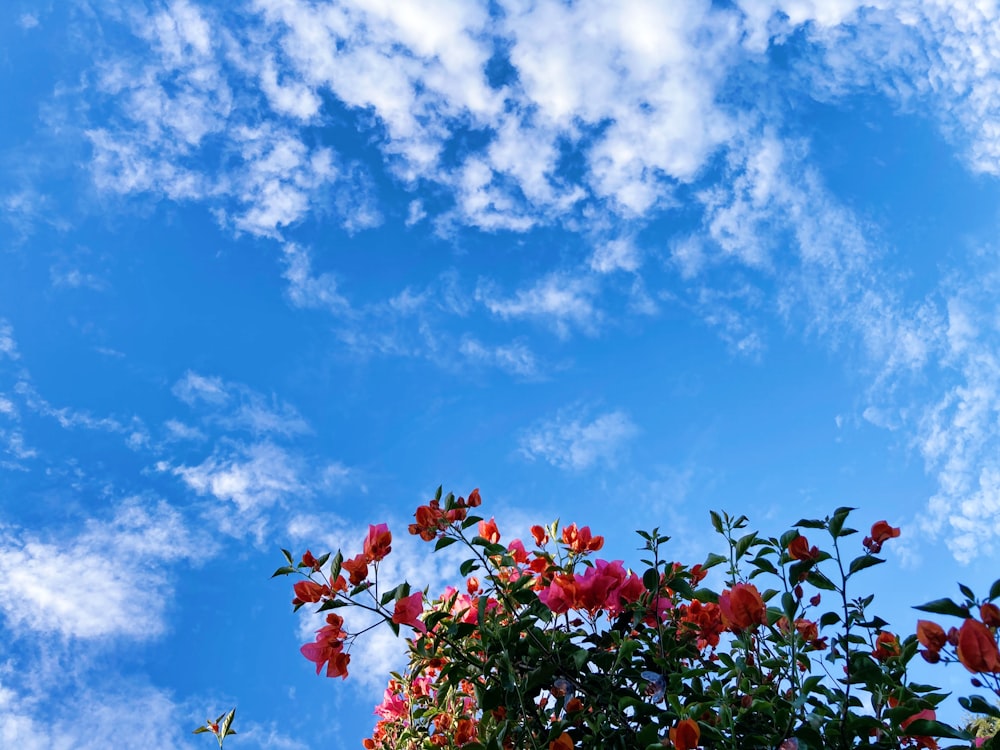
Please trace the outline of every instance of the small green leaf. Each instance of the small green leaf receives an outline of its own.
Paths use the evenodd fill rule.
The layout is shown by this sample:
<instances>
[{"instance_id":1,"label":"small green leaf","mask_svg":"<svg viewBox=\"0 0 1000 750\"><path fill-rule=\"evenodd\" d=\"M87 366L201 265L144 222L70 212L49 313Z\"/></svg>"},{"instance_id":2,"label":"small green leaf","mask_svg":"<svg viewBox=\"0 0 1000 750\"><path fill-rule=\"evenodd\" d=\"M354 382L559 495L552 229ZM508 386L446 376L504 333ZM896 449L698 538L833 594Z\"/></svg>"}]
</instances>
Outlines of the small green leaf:
<instances>
[{"instance_id":1,"label":"small green leaf","mask_svg":"<svg viewBox=\"0 0 1000 750\"><path fill-rule=\"evenodd\" d=\"M289 565L295 565L291 554L287 549L281 548L282 553Z\"/></svg>"},{"instance_id":2,"label":"small green leaf","mask_svg":"<svg viewBox=\"0 0 1000 750\"><path fill-rule=\"evenodd\" d=\"M961 607L948 598L942 598L912 608L936 614L949 615L965 619L969 617L969 612L967 608Z\"/></svg>"},{"instance_id":3,"label":"small green leaf","mask_svg":"<svg viewBox=\"0 0 1000 750\"><path fill-rule=\"evenodd\" d=\"M272 574L271 579L280 575L287 575L296 571L295 567L284 566L279 568Z\"/></svg>"},{"instance_id":4,"label":"small green leaf","mask_svg":"<svg viewBox=\"0 0 1000 750\"><path fill-rule=\"evenodd\" d=\"M723 534L723 527L722 520L718 513L714 510L710 510L710 516L712 525L716 532Z\"/></svg>"},{"instance_id":5,"label":"small green leaf","mask_svg":"<svg viewBox=\"0 0 1000 750\"><path fill-rule=\"evenodd\" d=\"M826 527L826 523L820 520L806 519L801 519L792 526L794 527L825 529Z\"/></svg>"},{"instance_id":6,"label":"small green leaf","mask_svg":"<svg viewBox=\"0 0 1000 750\"><path fill-rule=\"evenodd\" d=\"M466 559L460 566L460 572L463 577L467 576L473 571L479 569L479 563L474 559Z\"/></svg>"},{"instance_id":7,"label":"small green leaf","mask_svg":"<svg viewBox=\"0 0 1000 750\"><path fill-rule=\"evenodd\" d=\"M958 585L961 592L968 600L974 602L976 598L974 592L967 586L963 584L959 583Z\"/></svg>"},{"instance_id":8,"label":"small green leaf","mask_svg":"<svg viewBox=\"0 0 1000 750\"><path fill-rule=\"evenodd\" d=\"M750 532L742 537L737 541L735 546L736 558L739 559L744 555L749 548L757 539L757 532Z\"/></svg>"},{"instance_id":9,"label":"small green leaf","mask_svg":"<svg viewBox=\"0 0 1000 750\"><path fill-rule=\"evenodd\" d=\"M445 536L438 539L435 545L435 551L438 551L447 547L453 544L458 541L456 537L449 537Z\"/></svg>"},{"instance_id":10,"label":"small green leaf","mask_svg":"<svg viewBox=\"0 0 1000 750\"><path fill-rule=\"evenodd\" d=\"M837 589L835 585L823 574L814 570L809 573L807 577L807 582L819 589L824 590L836 591Z\"/></svg>"},{"instance_id":11,"label":"small green leaf","mask_svg":"<svg viewBox=\"0 0 1000 750\"><path fill-rule=\"evenodd\" d=\"M1000 596L1000 579L997 579L992 585L990 589L989 596L989 600L992 601Z\"/></svg>"},{"instance_id":12,"label":"small green leaf","mask_svg":"<svg viewBox=\"0 0 1000 750\"><path fill-rule=\"evenodd\" d=\"M341 572L343 560L343 556L341 550L338 550L332 561L331 568L330 579L331 583L335 582Z\"/></svg>"},{"instance_id":13,"label":"small green leaf","mask_svg":"<svg viewBox=\"0 0 1000 750\"><path fill-rule=\"evenodd\" d=\"M848 575L852 575L859 571L885 562L885 560L868 554L855 558L850 564Z\"/></svg>"},{"instance_id":14,"label":"small green leaf","mask_svg":"<svg viewBox=\"0 0 1000 750\"><path fill-rule=\"evenodd\" d=\"M726 557L722 555L714 553L709 553L705 561L702 565L702 569L705 570L718 565L727 561Z\"/></svg>"}]
</instances>

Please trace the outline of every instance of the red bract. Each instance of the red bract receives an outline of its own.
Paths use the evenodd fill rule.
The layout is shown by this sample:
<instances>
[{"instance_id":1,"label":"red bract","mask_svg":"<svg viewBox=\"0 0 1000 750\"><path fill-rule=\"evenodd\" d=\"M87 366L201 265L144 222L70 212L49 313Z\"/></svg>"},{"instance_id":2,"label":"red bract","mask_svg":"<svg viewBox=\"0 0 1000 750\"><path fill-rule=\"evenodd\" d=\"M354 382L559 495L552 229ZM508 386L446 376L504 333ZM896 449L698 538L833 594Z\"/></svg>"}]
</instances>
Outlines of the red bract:
<instances>
[{"instance_id":1,"label":"red bract","mask_svg":"<svg viewBox=\"0 0 1000 750\"><path fill-rule=\"evenodd\" d=\"M896 538L900 536L900 529L897 527L892 527L884 520L876 522L871 528L870 536L865 537L863 541L863 545L869 553L876 554L880 552L884 542L891 538Z\"/></svg>"},{"instance_id":2,"label":"red bract","mask_svg":"<svg viewBox=\"0 0 1000 750\"><path fill-rule=\"evenodd\" d=\"M493 544L498 543L501 537L494 518L492 518L488 521L480 521L478 525L478 535L487 541Z\"/></svg>"},{"instance_id":3,"label":"red bract","mask_svg":"<svg viewBox=\"0 0 1000 750\"><path fill-rule=\"evenodd\" d=\"M364 554L366 562L370 563L382 560L385 556L391 552L391 546L392 536L386 523L369 526L369 531L364 543Z\"/></svg>"},{"instance_id":4,"label":"red bract","mask_svg":"<svg viewBox=\"0 0 1000 750\"><path fill-rule=\"evenodd\" d=\"M589 526L584 526L578 530L575 523L564 528L562 532L562 540L574 553L579 554L592 551L598 551L603 547L604 541L603 536L592 536Z\"/></svg>"},{"instance_id":5,"label":"red bract","mask_svg":"<svg viewBox=\"0 0 1000 750\"><path fill-rule=\"evenodd\" d=\"M931 651L936 652L943 648L947 642L947 637L942 627L935 622L918 619L916 633L919 643Z\"/></svg>"},{"instance_id":6,"label":"red bract","mask_svg":"<svg viewBox=\"0 0 1000 750\"><path fill-rule=\"evenodd\" d=\"M530 530L531 533L537 546L541 547L546 544L549 538L548 535L543 527L539 525L533 525Z\"/></svg>"},{"instance_id":7,"label":"red bract","mask_svg":"<svg viewBox=\"0 0 1000 750\"><path fill-rule=\"evenodd\" d=\"M358 585L368 577L368 567L365 554L362 553L349 560L344 560L341 567L349 573L349 580L351 585Z\"/></svg>"},{"instance_id":8,"label":"red bract","mask_svg":"<svg viewBox=\"0 0 1000 750\"><path fill-rule=\"evenodd\" d=\"M302 580L293 585L294 592L297 600L302 603L313 603L318 602L324 597L331 593L329 586L309 580Z\"/></svg>"},{"instance_id":9,"label":"red bract","mask_svg":"<svg viewBox=\"0 0 1000 750\"><path fill-rule=\"evenodd\" d=\"M721 594L719 598L719 605L725 626L736 633L758 624L766 624L766 608L759 592L753 584L747 584L739 583Z\"/></svg>"},{"instance_id":10,"label":"red bract","mask_svg":"<svg viewBox=\"0 0 1000 750\"><path fill-rule=\"evenodd\" d=\"M959 660L971 673L1000 673L1000 653L993 635L986 626L971 618L965 620L958 633L957 654Z\"/></svg>"},{"instance_id":11,"label":"red bract","mask_svg":"<svg viewBox=\"0 0 1000 750\"><path fill-rule=\"evenodd\" d=\"M421 632L426 632L426 626L419 618L423 611L423 596L421 592L417 592L407 597L402 598L396 601L392 618L393 623L408 625Z\"/></svg>"},{"instance_id":12,"label":"red bract","mask_svg":"<svg viewBox=\"0 0 1000 750\"><path fill-rule=\"evenodd\" d=\"M980 617L983 623L990 627L1000 627L1000 607L991 603L985 603L980 608Z\"/></svg>"},{"instance_id":13,"label":"red bract","mask_svg":"<svg viewBox=\"0 0 1000 750\"><path fill-rule=\"evenodd\" d=\"M696 750L700 739L700 728L696 721L690 718L681 721L674 727L669 730L669 739L676 750Z\"/></svg>"},{"instance_id":14,"label":"red bract","mask_svg":"<svg viewBox=\"0 0 1000 750\"><path fill-rule=\"evenodd\" d=\"M343 619L334 613L327 615L327 625L317 631L316 641L302 646L300 651L307 659L316 663L316 673L319 674L323 665L327 663L327 676L347 678L348 674L347 669L351 655L343 653L343 640L347 634L342 631Z\"/></svg>"},{"instance_id":15,"label":"red bract","mask_svg":"<svg viewBox=\"0 0 1000 750\"><path fill-rule=\"evenodd\" d=\"M876 643L876 647L872 653L873 657L881 661L884 661L889 658L899 656L901 651L900 641L896 635L886 631L880 631Z\"/></svg>"},{"instance_id":16,"label":"red bract","mask_svg":"<svg viewBox=\"0 0 1000 750\"><path fill-rule=\"evenodd\" d=\"M788 546L788 552L790 557L795 560L806 561L814 561L818 560L820 556L820 552L817 546L810 547L806 536L799 535L792 540Z\"/></svg>"}]
</instances>

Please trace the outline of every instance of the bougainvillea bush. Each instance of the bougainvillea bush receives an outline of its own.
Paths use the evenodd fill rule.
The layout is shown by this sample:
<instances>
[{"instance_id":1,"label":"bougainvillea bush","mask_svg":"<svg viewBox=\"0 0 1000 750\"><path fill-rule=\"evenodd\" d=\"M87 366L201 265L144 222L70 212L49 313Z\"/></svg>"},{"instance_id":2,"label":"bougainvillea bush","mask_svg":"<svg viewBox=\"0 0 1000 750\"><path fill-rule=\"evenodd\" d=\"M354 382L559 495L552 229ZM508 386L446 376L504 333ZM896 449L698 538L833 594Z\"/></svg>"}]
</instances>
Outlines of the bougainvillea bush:
<instances>
[{"instance_id":1,"label":"bougainvillea bush","mask_svg":"<svg viewBox=\"0 0 1000 750\"><path fill-rule=\"evenodd\" d=\"M463 544L469 553L457 572L463 587L428 593L415 582L380 581L378 564L391 553L392 533L385 524L372 525L357 554L285 555L287 563L274 574L301 576L294 584L295 609L310 603L326 614L326 623L301 653L329 677L349 678L352 645L366 630L351 630L352 607L378 613L382 623L408 639L408 667L390 676L372 736L363 742L368 750L639 748L811 748L994 747L1000 743L936 722L935 709L946 697L939 689L910 680L906 669L915 657L934 663L958 662L975 675L971 682L989 694L959 700L971 712L1000 717L993 703L1000 687L1000 655L997 646L999 580L982 602L964 586L962 604L943 598L918 608L958 619L954 628L921 619L916 634L902 635L872 611L874 599L859 582L865 570L881 563L880 549L900 533L885 521L876 521L866 537L847 525L852 508L839 508L825 519L803 519L777 538L747 530L748 518L711 512L711 524L724 541L720 552L693 566L670 560L666 537L656 529L638 532L642 549L636 562L600 558L604 540L585 526L533 526L525 539L505 539L495 521L475 514L482 501L477 489L464 498L438 491L434 499L418 508L408 530L436 550ZM720 592L704 584L710 568L725 572Z\"/></svg>"}]
</instances>

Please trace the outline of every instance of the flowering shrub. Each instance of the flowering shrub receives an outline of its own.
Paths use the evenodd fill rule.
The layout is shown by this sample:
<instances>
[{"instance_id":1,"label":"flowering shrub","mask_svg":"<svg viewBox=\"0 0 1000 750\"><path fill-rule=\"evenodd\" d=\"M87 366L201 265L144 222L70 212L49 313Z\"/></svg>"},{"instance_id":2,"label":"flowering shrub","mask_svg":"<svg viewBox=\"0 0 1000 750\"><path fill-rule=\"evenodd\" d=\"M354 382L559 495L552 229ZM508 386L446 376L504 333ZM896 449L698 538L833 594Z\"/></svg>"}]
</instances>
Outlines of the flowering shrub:
<instances>
[{"instance_id":1,"label":"flowering shrub","mask_svg":"<svg viewBox=\"0 0 1000 750\"><path fill-rule=\"evenodd\" d=\"M372 736L363 742L368 750L411 748L519 749L624 748L858 748L938 747L936 737L956 740L952 747L984 746L983 740L935 720L935 708L946 696L936 688L909 680L906 667L918 653L929 662L957 661L974 673L973 684L1000 695L1000 655L997 646L999 580L981 603L963 586L964 604L944 599L921 606L923 611L960 617L963 624L946 632L940 624L921 620L917 634L902 637L870 610L875 597L856 594L854 578L883 560L876 555L900 530L876 521L854 557L847 552L857 531L846 526L852 508L840 508L825 519L803 519L778 538L747 530L748 518L711 513L712 526L725 540L724 552L691 566L668 560L663 551L668 539L657 530L639 531L643 552L638 569L597 557L605 541L585 526L533 526L528 541L504 539L495 521L472 514L482 501L476 489L466 499L438 491L433 500L417 509L409 531L439 549L462 543L470 553L459 569L465 589L448 588L433 598L404 581L387 591L379 578L379 562L391 553L392 534L385 524L372 525L358 556L304 554L297 564L290 552L275 575L299 574L293 605L318 604L327 621L301 653L330 677L348 677L351 645L360 636L338 612L355 606L377 613L398 635L406 627L409 661L405 671L390 676ZM994 717L1000 713L983 697L960 699L967 710ZM703 585L709 570L720 566L726 577L721 592ZM804 532L823 538L825 549L806 537Z\"/></svg>"}]
</instances>

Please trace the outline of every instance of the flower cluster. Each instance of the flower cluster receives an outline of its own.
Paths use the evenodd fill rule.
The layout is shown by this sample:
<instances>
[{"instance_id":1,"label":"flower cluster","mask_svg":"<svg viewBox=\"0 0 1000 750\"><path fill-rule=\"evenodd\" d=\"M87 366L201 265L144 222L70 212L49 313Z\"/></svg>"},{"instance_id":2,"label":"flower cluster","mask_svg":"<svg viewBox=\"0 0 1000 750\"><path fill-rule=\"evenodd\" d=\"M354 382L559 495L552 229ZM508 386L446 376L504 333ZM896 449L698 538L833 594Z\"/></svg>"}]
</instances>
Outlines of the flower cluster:
<instances>
[{"instance_id":1,"label":"flower cluster","mask_svg":"<svg viewBox=\"0 0 1000 750\"><path fill-rule=\"evenodd\" d=\"M496 520L470 515L482 503L478 489L460 498L438 495L417 509L408 531L440 549L459 543L470 552L459 570L463 583L430 600L405 581L379 595L378 562L391 552L392 535L384 523L373 526L355 558L304 555L275 574L299 573L293 604L315 603L321 611L353 605L377 614L392 629L408 628L409 666L390 678L372 736L363 742L367 749L440 748L474 750L669 747L680 750L699 748L775 748L936 747L936 737L973 741L973 735L938 722L933 708L945 697L932 687L908 680L907 664L919 652L927 661L958 661L1000 694L1000 652L997 648L999 582L972 618L972 604L931 603L929 611L962 616L963 624L946 632L937 624L921 620L917 634L901 638L870 610L874 597L852 594L853 578L883 560L875 555L901 532L883 520L874 523L855 557L844 554L853 531L844 524L853 509L841 507L825 519L804 519L777 539L746 531L747 518L711 513L712 523L728 549L690 567L663 556L668 536L640 530L644 553L637 566L596 557L605 542L587 526L532 525L527 543L518 537L505 544ZM353 635L333 611L314 642L301 647L304 655L330 676L346 677ZM830 537L830 550L810 543L801 530L814 529ZM988 715L992 707L980 697L965 707ZM718 589L704 585L714 567Z\"/></svg>"}]
</instances>

